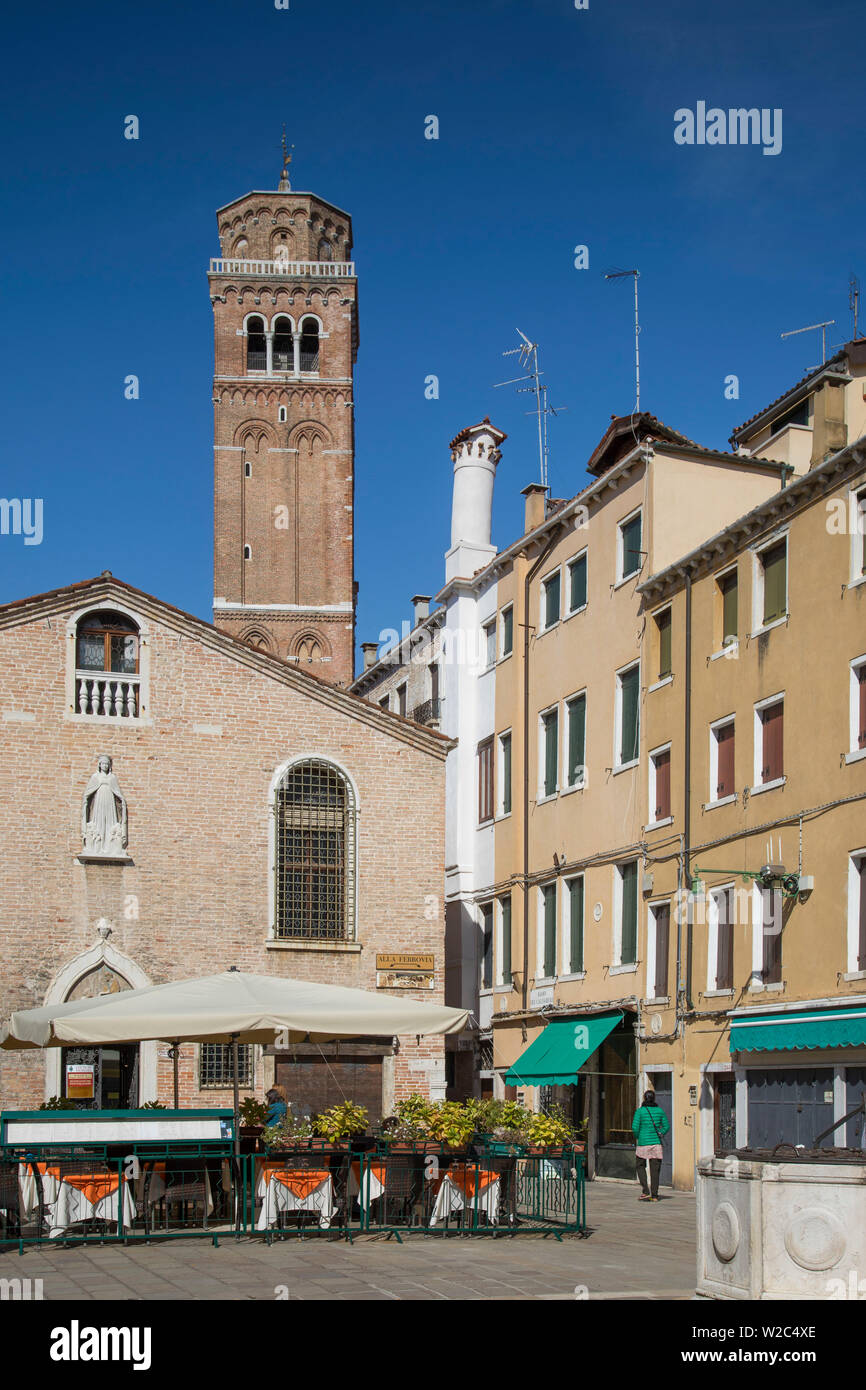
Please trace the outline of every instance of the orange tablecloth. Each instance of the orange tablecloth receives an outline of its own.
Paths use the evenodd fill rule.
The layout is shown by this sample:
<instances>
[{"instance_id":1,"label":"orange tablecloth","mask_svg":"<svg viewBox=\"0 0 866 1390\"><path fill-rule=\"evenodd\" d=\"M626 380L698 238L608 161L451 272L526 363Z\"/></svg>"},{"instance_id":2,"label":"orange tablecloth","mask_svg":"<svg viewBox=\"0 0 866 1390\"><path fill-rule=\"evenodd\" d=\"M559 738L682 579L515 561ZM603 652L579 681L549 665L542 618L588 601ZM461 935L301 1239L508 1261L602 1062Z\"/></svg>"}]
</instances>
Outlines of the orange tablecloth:
<instances>
[{"instance_id":1,"label":"orange tablecloth","mask_svg":"<svg viewBox=\"0 0 866 1390\"><path fill-rule=\"evenodd\" d=\"M333 1185L329 1169L289 1168L278 1160L260 1160L257 1166L256 1196L263 1202L256 1228L266 1229L273 1224L279 1211L318 1211L320 1227L327 1228L335 1209L333 1199Z\"/></svg>"},{"instance_id":2,"label":"orange tablecloth","mask_svg":"<svg viewBox=\"0 0 866 1390\"><path fill-rule=\"evenodd\" d=\"M351 1162L348 1186L348 1193L349 1197L359 1196L361 1207L366 1211L372 1201L376 1200L381 1196L385 1189L387 1166L382 1162L372 1162L365 1167L363 1186L361 1179L361 1161Z\"/></svg>"},{"instance_id":3,"label":"orange tablecloth","mask_svg":"<svg viewBox=\"0 0 866 1390\"><path fill-rule=\"evenodd\" d=\"M448 1168L447 1173L435 1181L434 1189L437 1193L445 1175L458 1187L465 1197L471 1198L475 1196L476 1191L483 1192L493 1183L498 1181L498 1175L487 1170L479 1169L471 1165L460 1164L453 1164Z\"/></svg>"},{"instance_id":4,"label":"orange tablecloth","mask_svg":"<svg viewBox=\"0 0 866 1390\"><path fill-rule=\"evenodd\" d=\"M436 1195L430 1226L434 1227L444 1219L468 1206L485 1215L490 1222L495 1224L498 1215L500 1183L498 1175L466 1164L454 1164L439 1178L434 1180L433 1189Z\"/></svg>"}]
</instances>

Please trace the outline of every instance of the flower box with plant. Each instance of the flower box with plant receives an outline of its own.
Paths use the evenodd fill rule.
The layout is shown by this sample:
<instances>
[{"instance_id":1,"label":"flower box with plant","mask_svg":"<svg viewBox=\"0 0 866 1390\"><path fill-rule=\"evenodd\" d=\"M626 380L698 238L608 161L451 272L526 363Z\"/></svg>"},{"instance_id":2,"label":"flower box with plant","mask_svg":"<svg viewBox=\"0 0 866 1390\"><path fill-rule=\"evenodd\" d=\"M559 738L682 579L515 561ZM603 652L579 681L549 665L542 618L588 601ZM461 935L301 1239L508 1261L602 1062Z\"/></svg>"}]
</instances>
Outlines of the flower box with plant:
<instances>
[{"instance_id":1,"label":"flower box with plant","mask_svg":"<svg viewBox=\"0 0 866 1390\"><path fill-rule=\"evenodd\" d=\"M379 1128L379 1141L390 1149L399 1151L422 1152L439 1149L439 1143L431 1137L429 1126L431 1104L416 1092L396 1104L394 1114L383 1119Z\"/></svg>"},{"instance_id":2,"label":"flower box with plant","mask_svg":"<svg viewBox=\"0 0 866 1390\"><path fill-rule=\"evenodd\" d=\"M324 1147L324 1141L314 1139L312 1123L308 1117L294 1116L289 1111L280 1123L265 1127L261 1135L261 1143L268 1153L283 1152L298 1149L308 1149L316 1146Z\"/></svg>"},{"instance_id":3,"label":"flower box with plant","mask_svg":"<svg viewBox=\"0 0 866 1390\"><path fill-rule=\"evenodd\" d=\"M79 1108L79 1103L69 1098L55 1095L40 1104L39 1109L44 1111L47 1110L70 1110Z\"/></svg>"},{"instance_id":4,"label":"flower box with plant","mask_svg":"<svg viewBox=\"0 0 866 1390\"><path fill-rule=\"evenodd\" d=\"M561 1107L552 1107L548 1113L540 1112L532 1115L528 1127L528 1136L531 1152L552 1153L562 1153L563 1149L569 1149L574 1146L575 1134L573 1126L566 1120Z\"/></svg>"},{"instance_id":5,"label":"flower box with plant","mask_svg":"<svg viewBox=\"0 0 866 1390\"><path fill-rule=\"evenodd\" d=\"M474 1111L457 1102L445 1101L431 1104L428 1125L430 1137L435 1140L443 1147L454 1151L466 1149L476 1130L476 1116Z\"/></svg>"}]
</instances>

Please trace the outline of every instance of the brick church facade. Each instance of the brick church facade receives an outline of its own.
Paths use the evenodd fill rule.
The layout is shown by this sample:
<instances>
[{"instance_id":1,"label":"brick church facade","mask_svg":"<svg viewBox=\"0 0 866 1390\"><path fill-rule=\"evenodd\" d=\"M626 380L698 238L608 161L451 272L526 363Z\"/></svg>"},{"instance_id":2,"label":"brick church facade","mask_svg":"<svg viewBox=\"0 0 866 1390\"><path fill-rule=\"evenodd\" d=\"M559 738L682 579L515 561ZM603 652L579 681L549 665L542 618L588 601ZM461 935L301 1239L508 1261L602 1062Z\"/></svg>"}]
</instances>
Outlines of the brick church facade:
<instances>
[{"instance_id":1,"label":"brick church facade","mask_svg":"<svg viewBox=\"0 0 866 1390\"><path fill-rule=\"evenodd\" d=\"M349 253L349 220L311 195L253 195L221 211L233 271L211 277L217 315L216 626L105 575L0 607L0 1013L138 986L208 974L230 968L402 993L436 1003L444 998L444 763L450 745L441 735L375 707L340 687L352 675L351 410L354 310L307 264L305 278L274 282L276 305L265 299L255 260L284 232L293 257ZM312 1112L347 1096L367 1105L374 1119L411 1091L444 1096L443 1039L371 1038L324 1048L242 1049L244 1092L262 1095L275 1076ZM65 1092L69 1065L94 1067L94 1101L105 1108L171 1100L172 1066L167 1045L0 1054L0 1106L30 1107ZM308 308L320 323L323 362L334 352L340 388L319 379L230 383L225 376L243 377L253 335L251 286L275 335L274 317L285 308L304 333ZM230 1096L227 1048L186 1044L180 1048L181 1104L225 1104ZM377 968L377 955L416 952L433 958L433 975L399 980ZM289 488L289 526L281 535L267 518ZM266 341L266 364L284 341Z\"/></svg>"}]
</instances>

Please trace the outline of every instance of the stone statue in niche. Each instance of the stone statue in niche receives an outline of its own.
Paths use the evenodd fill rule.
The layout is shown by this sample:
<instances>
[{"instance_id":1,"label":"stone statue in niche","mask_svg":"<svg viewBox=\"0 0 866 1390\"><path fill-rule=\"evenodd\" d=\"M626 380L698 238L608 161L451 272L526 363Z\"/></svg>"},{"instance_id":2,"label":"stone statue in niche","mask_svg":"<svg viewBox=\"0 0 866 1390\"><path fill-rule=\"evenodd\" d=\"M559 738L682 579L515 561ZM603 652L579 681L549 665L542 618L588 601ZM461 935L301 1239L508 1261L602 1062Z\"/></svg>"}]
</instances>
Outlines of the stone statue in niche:
<instances>
[{"instance_id":1,"label":"stone statue in niche","mask_svg":"<svg viewBox=\"0 0 866 1390\"><path fill-rule=\"evenodd\" d=\"M128 843L127 828L127 804L112 768L112 759L105 754L98 758L97 771L91 776L84 793L82 807L82 834L85 853L93 856L111 858L123 857Z\"/></svg>"}]
</instances>

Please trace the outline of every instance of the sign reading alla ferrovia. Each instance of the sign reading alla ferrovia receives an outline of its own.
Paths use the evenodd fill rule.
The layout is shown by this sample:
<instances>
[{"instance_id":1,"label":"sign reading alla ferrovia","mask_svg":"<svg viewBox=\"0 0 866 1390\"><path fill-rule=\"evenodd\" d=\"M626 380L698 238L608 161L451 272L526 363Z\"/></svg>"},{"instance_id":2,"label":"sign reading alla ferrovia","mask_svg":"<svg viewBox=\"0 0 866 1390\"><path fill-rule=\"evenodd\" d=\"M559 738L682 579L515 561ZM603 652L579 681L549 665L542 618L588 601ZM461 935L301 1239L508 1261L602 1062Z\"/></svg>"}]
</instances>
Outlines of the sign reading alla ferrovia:
<instances>
[{"instance_id":1,"label":"sign reading alla ferrovia","mask_svg":"<svg viewBox=\"0 0 866 1390\"><path fill-rule=\"evenodd\" d=\"M387 953L376 955L376 971L401 970L399 971L434 971L434 954L413 954Z\"/></svg>"}]
</instances>

